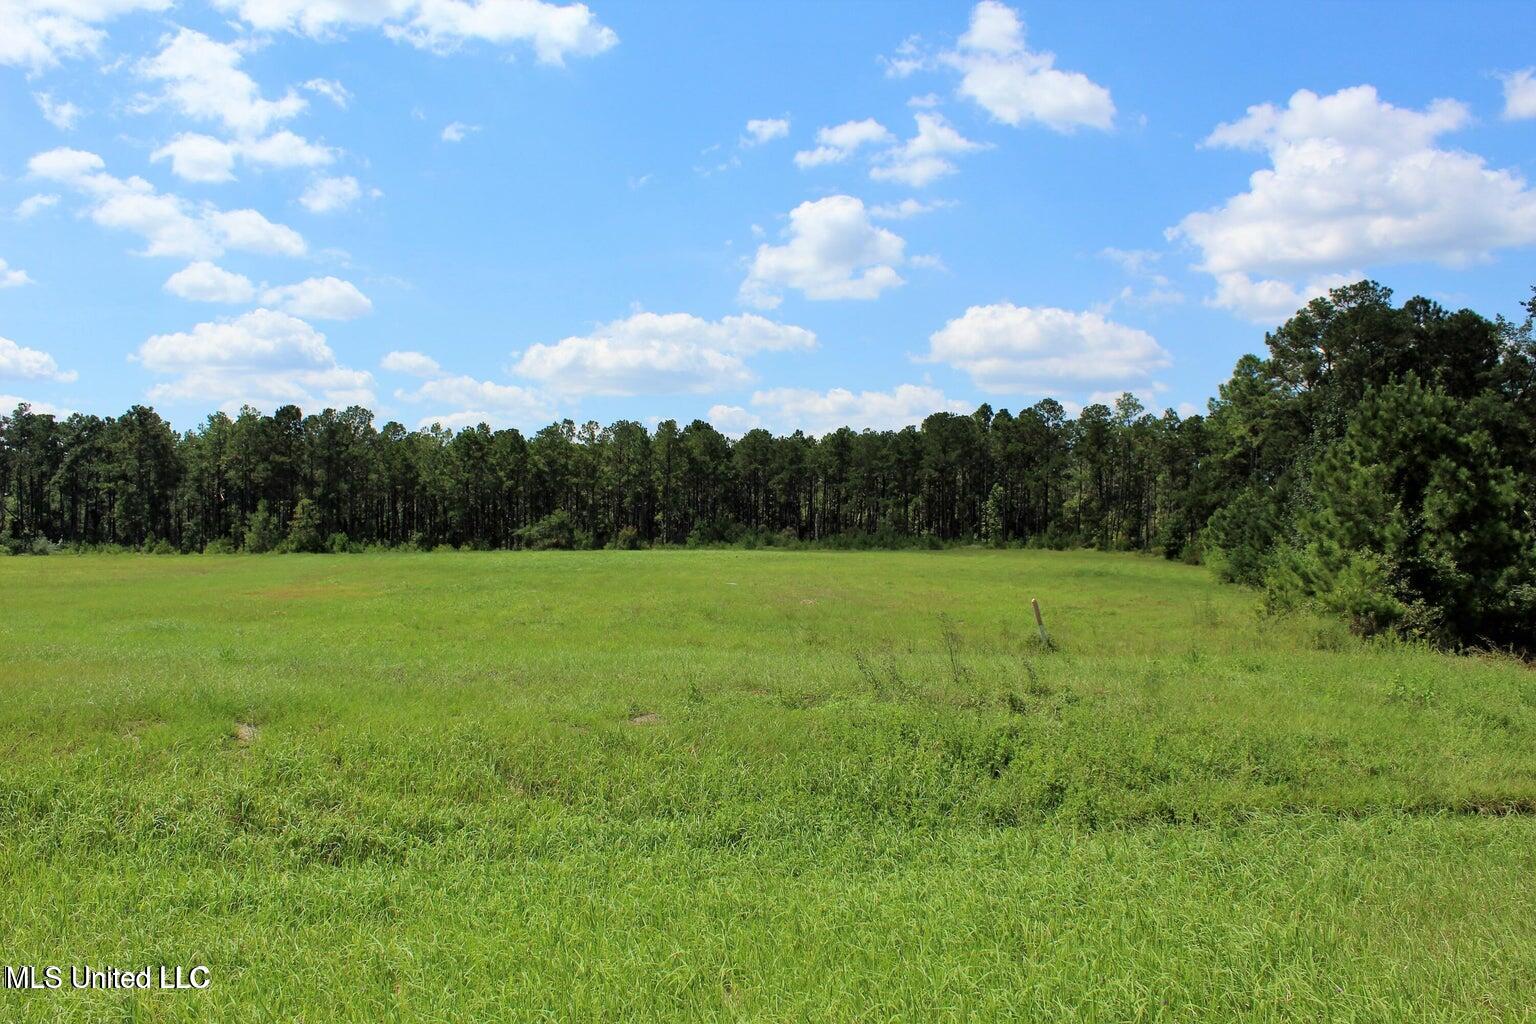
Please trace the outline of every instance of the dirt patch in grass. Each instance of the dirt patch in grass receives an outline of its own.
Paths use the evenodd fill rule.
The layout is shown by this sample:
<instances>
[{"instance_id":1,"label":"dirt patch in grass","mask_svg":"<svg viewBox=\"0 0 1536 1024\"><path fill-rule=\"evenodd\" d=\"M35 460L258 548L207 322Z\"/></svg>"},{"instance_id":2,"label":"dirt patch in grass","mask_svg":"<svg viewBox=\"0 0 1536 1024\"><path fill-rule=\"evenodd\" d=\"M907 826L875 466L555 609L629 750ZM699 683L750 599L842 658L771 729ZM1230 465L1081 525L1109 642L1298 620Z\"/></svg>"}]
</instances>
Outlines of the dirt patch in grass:
<instances>
[{"instance_id":1,"label":"dirt patch in grass","mask_svg":"<svg viewBox=\"0 0 1536 1024\"><path fill-rule=\"evenodd\" d=\"M637 725L651 725L663 723L663 719L659 714L648 712L632 716L629 720L630 724Z\"/></svg>"}]
</instances>

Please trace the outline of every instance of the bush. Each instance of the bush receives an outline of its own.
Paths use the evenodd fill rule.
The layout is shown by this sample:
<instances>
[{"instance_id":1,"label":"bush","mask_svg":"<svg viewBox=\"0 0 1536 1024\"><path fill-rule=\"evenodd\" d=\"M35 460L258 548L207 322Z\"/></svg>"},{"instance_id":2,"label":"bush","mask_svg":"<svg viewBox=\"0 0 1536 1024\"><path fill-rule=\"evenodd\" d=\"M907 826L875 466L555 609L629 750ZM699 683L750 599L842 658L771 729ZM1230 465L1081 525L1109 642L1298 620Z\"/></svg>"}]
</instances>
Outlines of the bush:
<instances>
[{"instance_id":1,"label":"bush","mask_svg":"<svg viewBox=\"0 0 1536 1024\"><path fill-rule=\"evenodd\" d=\"M297 503L290 524L286 546L288 550L297 552L314 553L324 550L321 536L322 518L321 511L311 499L305 497Z\"/></svg>"},{"instance_id":2,"label":"bush","mask_svg":"<svg viewBox=\"0 0 1536 1024\"><path fill-rule=\"evenodd\" d=\"M276 549L282 539L277 521L270 511L267 501L263 499L258 502L256 510L249 517L245 533L243 546L246 551L255 554L267 553Z\"/></svg>"},{"instance_id":3,"label":"bush","mask_svg":"<svg viewBox=\"0 0 1536 1024\"><path fill-rule=\"evenodd\" d=\"M171 544L167 539L162 538L152 545L147 546L146 551L151 554L158 555L173 555L179 553L178 549Z\"/></svg>"},{"instance_id":4,"label":"bush","mask_svg":"<svg viewBox=\"0 0 1536 1024\"><path fill-rule=\"evenodd\" d=\"M559 510L530 525L523 528L514 535L519 546L534 550L568 550L575 546L576 532L568 514L563 510Z\"/></svg>"},{"instance_id":5,"label":"bush","mask_svg":"<svg viewBox=\"0 0 1536 1024\"><path fill-rule=\"evenodd\" d=\"M624 526L618 532L611 546L619 550L637 550L643 547L643 542L637 529L632 526Z\"/></svg>"},{"instance_id":6,"label":"bush","mask_svg":"<svg viewBox=\"0 0 1536 1024\"><path fill-rule=\"evenodd\" d=\"M203 549L203 554L222 555L234 554L238 550L235 544L229 538L219 537L206 544Z\"/></svg>"}]
</instances>

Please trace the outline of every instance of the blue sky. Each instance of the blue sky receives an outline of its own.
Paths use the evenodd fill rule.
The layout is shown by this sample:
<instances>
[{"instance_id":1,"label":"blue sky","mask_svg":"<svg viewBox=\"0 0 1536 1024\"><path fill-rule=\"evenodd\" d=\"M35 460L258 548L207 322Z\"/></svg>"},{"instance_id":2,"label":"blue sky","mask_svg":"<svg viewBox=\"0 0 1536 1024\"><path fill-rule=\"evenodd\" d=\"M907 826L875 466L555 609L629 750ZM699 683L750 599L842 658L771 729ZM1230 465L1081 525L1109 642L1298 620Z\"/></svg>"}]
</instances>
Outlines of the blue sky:
<instances>
[{"instance_id":1,"label":"blue sky","mask_svg":"<svg viewBox=\"0 0 1536 1024\"><path fill-rule=\"evenodd\" d=\"M544 3L533 0L286 0L0 0L0 401L107 414L147 401L183 428L218 408L368 404L383 421L537 427L553 419L710 418L727 430L899 426L939 409L1018 408L1050 395L1074 407L1131 389L1151 407L1195 411L1286 311L1332 284L1368 274L1397 290L1513 317L1536 277L1536 85L1529 5L1240 5Z\"/></svg>"}]
</instances>

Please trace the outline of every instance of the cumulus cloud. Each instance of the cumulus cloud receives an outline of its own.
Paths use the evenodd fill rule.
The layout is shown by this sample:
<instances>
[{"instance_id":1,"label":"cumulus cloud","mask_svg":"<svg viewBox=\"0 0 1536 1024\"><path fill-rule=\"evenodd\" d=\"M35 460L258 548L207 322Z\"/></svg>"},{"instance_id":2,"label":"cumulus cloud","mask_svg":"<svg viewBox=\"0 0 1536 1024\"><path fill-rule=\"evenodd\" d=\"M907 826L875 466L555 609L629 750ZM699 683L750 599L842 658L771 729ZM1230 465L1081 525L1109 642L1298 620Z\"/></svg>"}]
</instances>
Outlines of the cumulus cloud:
<instances>
[{"instance_id":1,"label":"cumulus cloud","mask_svg":"<svg viewBox=\"0 0 1536 1024\"><path fill-rule=\"evenodd\" d=\"M255 297L256 289L251 280L243 275L226 270L209 261L201 260L192 263L169 277L163 286L165 291L186 300L230 304L241 304L249 302Z\"/></svg>"},{"instance_id":2,"label":"cumulus cloud","mask_svg":"<svg viewBox=\"0 0 1536 1024\"><path fill-rule=\"evenodd\" d=\"M759 391L752 395L753 413L739 407L717 406L709 411L713 423L718 409L724 419L739 425L751 418L753 426L768 423L780 430L802 429L811 434L820 434L846 426L856 429L891 429L918 423L934 412L966 413L973 407L968 402L948 398L936 387L903 383L890 391L851 391L840 387L823 392L807 389L783 388Z\"/></svg>"},{"instance_id":3,"label":"cumulus cloud","mask_svg":"<svg viewBox=\"0 0 1536 1024\"><path fill-rule=\"evenodd\" d=\"M730 437L739 437L751 430L761 427L763 423L760 417L740 406L718 404L710 406L704 419L721 432Z\"/></svg>"},{"instance_id":4,"label":"cumulus cloud","mask_svg":"<svg viewBox=\"0 0 1536 1024\"><path fill-rule=\"evenodd\" d=\"M350 176L320 178L312 183L298 200L304 207L314 213L321 214L341 211L352 205L361 196L362 191L356 179Z\"/></svg>"},{"instance_id":5,"label":"cumulus cloud","mask_svg":"<svg viewBox=\"0 0 1536 1024\"><path fill-rule=\"evenodd\" d=\"M1220 274L1216 280L1216 292L1206 301L1209 306L1233 310L1255 323L1272 324L1284 321L1314 298L1327 295L1330 290L1363 279L1364 271L1317 275L1297 283L1274 279L1254 279L1243 273Z\"/></svg>"},{"instance_id":6,"label":"cumulus cloud","mask_svg":"<svg viewBox=\"0 0 1536 1024\"><path fill-rule=\"evenodd\" d=\"M1477 154L1437 147L1438 138L1469 123L1469 111L1459 102L1438 99L1423 110L1394 107L1366 84L1323 96L1302 89L1282 108L1267 104L1250 107L1242 119L1216 127L1205 145L1263 152L1271 165L1250 176L1249 189L1213 209L1189 214L1168 235L1195 245L1201 256L1199 267L1218 281L1217 304L1263 320L1275 307L1268 297L1314 293L1320 282L1376 265L1425 260L1456 267L1489 259L1497 249L1536 243L1536 194L1515 171L1491 169Z\"/></svg>"},{"instance_id":7,"label":"cumulus cloud","mask_svg":"<svg viewBox=\"0 0 1536 1024\"><path fill-rule=\"evenodd\" d=\"M31 400L24 397L10 394L0 394L0 415L8 415L20 405L27 405L32 414L52 416L58 419L62 419L72 414L74 410L47 402Z\"/></svg>"},{"instance_id":8,"label":"cumulus cloud","mask_svg":"<svg viewBox=\"0 0 1536 1024\"><path fill-rule=\"evenodd\" d=\"M28 165L30 176L67 185L87 200L89 215L98 225L139 235L146 242L142 255L212 260L228 249L276 255L300 256L306 252L305 240L293 229L274 223L253 209L224 211L210 204L194 204L176 195L157 192L151 184L138 176L122 180L106 173L104 160L94 153L61 147L33 156Z\"/></svg>"},{"instance_id":9,"label":"cumulus cloud","mask_svg":"<svg viewBox=\"0 0 1536 1024\"><path fill-rule=\"evenodd\" d=\"M351 99L351 93L338 81L331 79L315 78L302 83L300 87L305 90L324 97L339 109L344 109L348 106Z\"/></svg>"},{"instance_id":10,"label":"cumulus cloud","mask_svg":"<svg viewBox=\"0 0 1536 1024\"><path fill-rule=\"evenodd\" d=\"M1527 68L1502 76L1503 82L1504 105L1503 118L1511 120L1536 118L1536 76L1536 68Z\"/></svg>"},{"instance_id":11,"label":"cumulus cloud","mask_svg":"<svg viewBox=\"0 0 1536 1024\"><path fill-rule=\"evenodd\" d=\"M372 302L351 283L332 276L313 278L294 284L268 288L263 291L261 298L264 305L301 317L337 320L355 319L372 311Z\"/></svg>"},{"instance_id":12,"label":"cumulus cloud","mask_svg":"<svg viewBox=\"0 0 1536 1024\"><path fill-rule=\"evenodd\" d=\"M231 319L199 323L188 331L151 336L139 348L135 358L149 371L173 378L150 388L150 399L212 401L224 409L244 404L267 408L287 403L303 406L369 404L373 401L371 373L341 367L323 335L306 322L288 314L261 308Z\"/></svg>"},{"instance_id":13,"label":"cumulus cloud","mask_svg":"<svg viewBox=\"0 0 1536 1024\"><path fill-rule=\"evenodd\" d=\"M32 278L22 269L10 267L5 259L0 258L0 289L6 289L34 283Z\"/></svg>"},{"instance_id":14,"label":"cumulus cloud","mask_svg":"<svg viewBox=\"0 0 1536 1024\"><path fill-rule=\"evenodd\" d=\"M1110 91L1079 72L1058 70L1054 53L1030 50L1026 44L1024 26L1015 10L996 0L983 0L972 9L969 25L955 49L930 56L915 38L905 41L895 57L886 59L887 73L897 78L941 66L960 72L959 94L979 105L998 121L1015 126L1035 121L1061 133L1084 127L1111 129L1116 112Z\"/></svg>"},{"instance_id":15,"label":"cumulus cloud","mask_svg":"<svg viewBox=\"0 0 1536 1024\"><path fill-rule=\"evenodd\" d=\"M756 315L727 316L716 322L683 313L659 314L644 312L600 326L589 335L568 337L553 344L535 344L524 352L514 366L516 373L562 393L613 395L700 393L746 384L754 378L744 359L756 353L814 348L816 335L805 328L781 324Z\"/></svg>"},{"instance_id":16,"label":"cumulus cloud","mask_svg":"<svg viewBox=\"0 0 1536 1024\"><path fill-rule=\"evenodd\" d=\"M391 351L385 355L381 361L381 368L387 371L425 378L430 378L442 375L442 368L435 359L423 353L414 351Z\"/></svg>"},{"instance_id":17,"label":"cumulus cloud","mask_svg":"<svg viewBox=\"0 0 1536 1024\"><path fill-rule=\"evenodd\" d=\"M1138 280L1144 286L1140 288L1133 285L1124 286L1115 300L1107 305L1112 307L1115 302L1138 306L1158 306L1181 304L1185 297L1167 276L1156 269L1164 254L1160 251L1143 249L1131 250L1108 247L1100 251L1100 256L1118 265L1129 276Z\"/></svg>"},{"instance_id":18,"label":"cumulus cloud","mask_svg":"<svg viewBox=\"0 0 1536 1024\"><path fill-rule=\"evenodd\" d=\"M532 389L459 375L434 377L426 380L415 390L398 390L395 397L414 404L429 404L441 410L424 416L418 422L418 427L427 427L435 423L453 429L475 426L482 422L495 427L514 425L518 426L547 422L553 418L553 411L547 399Z\"/></svg>"},{"instance_id":19,"label":"cumulus cloud","mask_svg":"<svg viewBox=\"0 0 1536 1024\"><path fill-rule=\"evenodd\" d=\"M173 173L184 180L202 183L215 183L233 180L236 158L257 166L281 168L314 167L331 163L336 155L334 150L314 143L286 129L259 138L223 140L199 133L183 133L151 154L152 161L171 160Z\"/></svg>"},{"instance_id":20,"label":"cumulus cloud","mask_svg":"<svg viewBox=\"0 0 1536 1024\"><path fill-rule=\"evenodd\" d=\"M0 337L0 378L13 378L54 381L64 383L76 381L78 374L73 371L61 371L54 357L43 351L22 346L8 338Z\"/></svg>"},{"instance_id":21,"label":"cumulus cloud","mask_svg":"<svg viewBox=\"0 0 1536 1024\"><path fill-rule=\"evenodd\" d=\"M925 361L945 363L968 374L978 387L993 393L1036 393L1056 385L1110 384L1123 387L1146 381L1152 373L1171 364L1168 354L1147 332L1108 320L1099 313L1001 304L974 306L933 334Z\"/></svg>"},{"instance_id":22,"label":"cumulus cloud","mask_svg":"<svg viewBox=\"0 0 1536 1024\"><path fill-rule=\"evenodd\" d=\"M0 4L0 64L27 68L35 72L54 66L62 59L96 54L105 35L100 26L120 16L137 11L160 11L169 7L172 0L7 0Z\"/></svg>"},{"instance_id":23,"label":"cumulus cloud","mask_svg":"<svg viewBox=\"0 0 1536 1024\"><path fill-rule=\"evenodd\" d=\"M19 219L27 219L46 209L53 207L59 202L60 197L56 194L34 194L21 201L15 209L15 216Z\"/></svg>"},{"instance_id":24,"label":"cumulus cloud","mask_svg":"<svg viewBox=\"0 0 1536 1024\"><path fill-rule=\"evenodd\" d=\"M137 69L141 77L162 83L162 94L146 99L144 107L169 105L190 118L218 123L235 135L258 136L275 123L291 119L304 110L308 103L292 89L276 100L265 99L254 79L240 68L244 56L241 45L218 42L197 31L183 27L173 36L167 36L159 53L139 62Z\"/></svg>"},{"instance_id":25,"label":"cumulus cloud","mask_svg":"<svg viewBox=\"0 0 1536 1024\"><path fill-rule=\"evenodd\" d=\"M811 300L874 299L885 290L905 283L895 269L905 260L905 241L890 230L873 225L862 201L849 195L838 195L800 204L790 213L785 245L760 244L740 293L743 301L760 308L775 308L781 300L779 293L784 287L798 290Z\"/></svg>"},{"instance_id":26,"label":"cumulus cloud","mask_svg":"<svg viewBox=\"0 0 1536 1024\"><path fill-rule=\"evenodd\" d=\"M461 142L470 134L481 130L480 126L468 124L455 120L444 127L440 136L443 141L454 143Z\"/></svg>"},{"instance_id":27,"label":"cumulus cloud","mask_svg":"<svg viewBox=\"0 0 1536 1024\"><path fill-rule=\"evenodd\" d=\"M186 180L206 183L232 180L237 158L252 165L283 168L320 166L334 161L336 152L287 130L272 131L276 124L292 119L306 109L307 101L292 88L276 100L265 98L255 80L240 67L247 44L218 42L195 30L182 28L173 36L164 37L160 52L137 63L138 75L161 85L160 94L141 98L137 108L140 112L167 106L192 119L217 124L231 135L225 140L200 133L183 133L151 155L155 161L170 159L173 172ZM338 84L316 78L305 85L313 91L330 90L334 100Z\"/></svg>"},{"instance_id":28,"label":"cumulus cloud","mask_svg":"<svg viewBox=\"0 0 1536 1024\"><path fill-rule=\"evenodd\" d=\"M869 207L870 217L885 220L903 220L956 205L953 200L937 200L923 201L913 198L908 198L893 204L880 204Z\"/></svg>"},{"instance_id":29,"label":"cumulus cloud","mask_svg":"<svg viewBox=\"0 0 1536 1024\"><path fill-rule=\"evenodd\" d=\"M388 37L443 54L473 41L502 45L524 44L530 46L541 62L559 65L569 56L593 56L618 44L617 34L599 22L588 6L578 3L560 5L539 0L362 0L214 0L220 8L236 12L241 19L259 31L296 31L318 38L328 38L352 28L380 28Z\"/></svg>"},{"instance_id":30,"label":"cumulus cloud","mask_svg":"<svg viewBox=\"0 0 1536 1024\"><path fill-rule=\"evenodd\" d=\"M882 153L870 171L870 178L882 181L893 181L915 187L921 187L957 170L950 157L986 148L983 144L966 139L940 115L932 113L920 113L915 116L917 133L902 144Z\"/></svg>"},{"instance_id":31,"label":"cumulus cloud","mask_svg":"<svg viewBox=\"0 0 1536 1024\"><path fill-rule=\"evenodd\" d=\"M754 146L787 136L790 128L790 122L788 118L776 119L751 119L746 122L745 131L740 144L744 147Z\"/></svg>"},{"instance_id":32,"label":"cumulus cloud","mask_svg":"<svg viewBox=\"0 0 1536 1024\"><path fill-rule=\"evenodd\" d=\"M72 102L55 100L49 91L32 94L44 118L57 129L67 132L73 129L82 112L80 108Z\"/></svg>"},{"instance_id":33,"label":"cumulus cloud","mask_svg":"<svg viewBox=\"0 0 1536 1024\"><path fill-rule=\"evenodd\" d=\"M892 137L890 132L876 120L868 118L819 129L816 138L817 145L814 149L798 151L793 158L796 165L802 168L806 168L845 161L863 147L888 142Z\"/></svg>"}]
</instances>

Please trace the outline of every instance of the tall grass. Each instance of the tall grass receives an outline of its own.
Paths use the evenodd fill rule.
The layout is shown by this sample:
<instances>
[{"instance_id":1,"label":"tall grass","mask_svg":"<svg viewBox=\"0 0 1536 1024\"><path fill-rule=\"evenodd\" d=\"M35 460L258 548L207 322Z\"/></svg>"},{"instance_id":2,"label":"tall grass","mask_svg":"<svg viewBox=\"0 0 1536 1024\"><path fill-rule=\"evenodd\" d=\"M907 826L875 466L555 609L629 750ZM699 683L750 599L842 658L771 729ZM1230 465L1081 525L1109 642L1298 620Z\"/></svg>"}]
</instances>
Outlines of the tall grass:
<instances>
[{"instance_id":1,"label":"tall grass","mask_svg":"<svg viewBox=\"0 0 1536 1024\"><path fill-rule=\"evenodd\" d=\"M0 931L11 963L210 964L214 983L204 993L0 993L4 1020L1183 1020L1530 1020L1536 981L1536 925L1521 895L1536 875L1536 674L1508 658L1451 658L1411 646L1361 643L1316 619L1268 617L1194 568L1134 556L1039 552L663 552L9 560L0 563L0 753ZM1044 603L1056 649L1035 638L1030 596Z\"/></svg>"}]
</instances>

